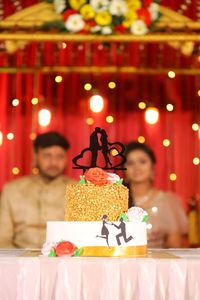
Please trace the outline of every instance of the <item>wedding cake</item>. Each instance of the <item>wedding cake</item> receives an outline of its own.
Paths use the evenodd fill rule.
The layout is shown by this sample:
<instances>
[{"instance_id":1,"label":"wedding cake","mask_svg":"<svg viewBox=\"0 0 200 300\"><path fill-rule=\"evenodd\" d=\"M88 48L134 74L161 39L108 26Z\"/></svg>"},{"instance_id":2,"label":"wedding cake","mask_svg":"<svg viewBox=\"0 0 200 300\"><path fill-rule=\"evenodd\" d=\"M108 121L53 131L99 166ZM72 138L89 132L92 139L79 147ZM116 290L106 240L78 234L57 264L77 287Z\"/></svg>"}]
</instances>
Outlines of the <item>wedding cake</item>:
<instances>
[{"instance_id":1,"label":"wedding cake","mask_svg":"<svg viewBox=\"0 0 200 300\"><path fill-rule=\"evenodd\" d=\"M128 189L122 183L122 179L114 173L106 172L112 170L124 170L125 157L123 154L125 150L124 145L118 142L110 142L104 129L97 127L90 137L90 143L89 147L82 150L80 154L73 159L74 168L84 170L84 175L80 177L80 182L77 184L68 185L66 189L66 198L65 221L55 221L47 222L46 242L42 250L42 254L50 256L110 256L133 257L146 256L147 252L147 235L146 222L148 219L148 214L139 207L133 207L128 210ZM98 160L98 154L104 159L103 168L97 167L101 164ZM84 159L88 157L88 153L91 158L90 165ZM117 154L114 158L111 154L114 149Z\"/></svg>"}]
</instances>

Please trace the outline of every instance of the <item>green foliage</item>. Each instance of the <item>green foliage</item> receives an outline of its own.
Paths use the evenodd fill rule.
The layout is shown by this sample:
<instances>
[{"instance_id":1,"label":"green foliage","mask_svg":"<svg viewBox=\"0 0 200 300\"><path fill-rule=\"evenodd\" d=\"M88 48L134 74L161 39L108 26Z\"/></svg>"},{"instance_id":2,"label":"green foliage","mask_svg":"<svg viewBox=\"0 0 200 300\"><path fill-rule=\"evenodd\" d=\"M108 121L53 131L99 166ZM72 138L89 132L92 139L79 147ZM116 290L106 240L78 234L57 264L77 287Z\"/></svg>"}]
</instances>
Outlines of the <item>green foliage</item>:
<instances>
[{"instance_id":1,"label":"green foliage","mask_svg":"<svg viewBox=\"0 0 200 300\"><path fill-rule=\"evenodd\" d=\"M121 185L123 183L123 179L121 177L121 179L113 184L117 185Z\"/></svg>"},{"instance_id":2,"label":"green foliage","mask_svg":"<svg viewBox=\"0 0 200 300\"><path fill-rule=\"evenodd\" d=\"M149 216L147 215L145 215L142 221L143 222L147 222L149 220Z\"/></svg>"},{"instance_id":3,"label":"green foliage","mask_svg":"<svg viewBox=\"0 0 200 300\"><path fill-rule=\"evenodd\" d=\"M78 257L82 255L84 251L84 248L78 248L74 251L73 255L74 257Z\"/></svg>"},{"instance_id":4,"label":"green foliage","mask_svg":"<svg viewBox=\"0 0 200 300\"><path fill-rule=\"evenodd\" d=\"M49 252L48 257L56 257L56 253L54 248L53 247L50 251L50 254Z\"/></svg>"},{"instance_id":5,"label":"green foliage","mask_svg":"<svg viewBox=\"0 0 200 300\"><path fill-rule=\"evenodd\" d=\"M66 31L65 25L63 21L59 20L54 20L56 21L46 22L41 26L41 29L45 30L52 29L58 29L60 31Z\"/></svg>"},{"instance_id":6,"label":"green foliage","mask_svg":"<svg viewBox=\"0 0 200 300\"><path fill-rule=\"evenodd\" d=\"M79 184L85 184L86 182L84 175L81 175L80 178Z\"/></svg>"},{"instance_id":7,"label":"green foliage","mask_svg":"<svg viewBox=\"0 0 200 300\"><path fill-rule=\"evenodd\" d=\"M123 221L128 222L129 221L128 217L125 213L121 213L119 218L121 219L122 217Z\"/></svg>"}]
</instances>

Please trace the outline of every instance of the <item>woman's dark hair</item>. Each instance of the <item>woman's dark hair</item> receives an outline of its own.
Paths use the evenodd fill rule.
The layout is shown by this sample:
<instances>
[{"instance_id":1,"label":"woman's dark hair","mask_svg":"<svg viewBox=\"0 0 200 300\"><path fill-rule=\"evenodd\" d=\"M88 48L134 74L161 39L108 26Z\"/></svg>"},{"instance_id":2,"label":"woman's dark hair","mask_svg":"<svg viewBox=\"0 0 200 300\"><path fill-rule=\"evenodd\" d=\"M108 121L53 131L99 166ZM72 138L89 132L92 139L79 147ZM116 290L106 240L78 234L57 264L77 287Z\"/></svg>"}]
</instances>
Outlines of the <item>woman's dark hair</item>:
<instances>
[{"instance_id":1,"label":"woman's dark hair","mask_svg":"<svg viewBox=\"0 0 200 300\"><path fill-rule=\"evenodd\" d=\"M135 141L133 142L132 142L128 144L127 144L125 152L125 156L127 157L127 155L131 152L136 150L140 150L146 153L154 165L156 163L156 159L155 155L153 151L148 145Z\"/></svg>"},{"instance_id":2,"label":"woman's dark hair","mask_svg":"<svg viewBox=\"0 0 200 300\"><path fill-rule=\"evenodd\" d=\"M50 132L44 133L37 136L33 144L35 152L38 152L39 148L47 148L53 146L59 146L66 150L69 148L69 143L64 136L63 136L57 132L52 131Z\"/></svg>"},{"instance_id":3,"label":"woman's dark hair","mask_svg":"<svg viewBox=\"0 0 200 300\"><path fill-rule=\"evenodd\" d=\"M126 145L125 155L127 159L127 155L131 152L136 150L140 150L147 154L151 161L153 165L156 163L156 159L155 155L153 151L148 145L135 141ZM130 192L130 188L128 183L125 183L125 184L129 190L129 200L128 204L129 208L133 206L134 204L134 200L131 195Z\"/></svg>"}]
</instances>

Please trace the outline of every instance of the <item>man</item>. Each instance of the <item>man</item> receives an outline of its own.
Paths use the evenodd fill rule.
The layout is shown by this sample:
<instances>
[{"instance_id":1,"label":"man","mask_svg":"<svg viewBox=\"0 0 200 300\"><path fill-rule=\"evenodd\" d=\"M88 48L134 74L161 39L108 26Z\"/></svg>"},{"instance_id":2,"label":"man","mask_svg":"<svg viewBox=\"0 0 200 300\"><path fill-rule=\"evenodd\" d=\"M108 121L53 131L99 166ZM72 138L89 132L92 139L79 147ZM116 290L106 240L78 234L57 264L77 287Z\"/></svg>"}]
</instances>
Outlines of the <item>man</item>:
<instances>
[{"instance_id":1,"label":"man","mask_svg":"<svg viewBox=\"0 0 200 300\"><path fill-rule=\"evenodd\" d=\"M74 182L70 179L63 175L67 162L67 157L66 150L70 147L68 142L61 134L54 132L49 132L40 135L35 139L34 146L35 164L39 171L39 175L34 175L26 176L11 182L6 185L3 190L0 205L0 247L7 248L15 247L20 248L40 248L45 241L46 227L46 221L64 220L65 200L65 191L66 184Z\"/></svg>"}]
</instances>

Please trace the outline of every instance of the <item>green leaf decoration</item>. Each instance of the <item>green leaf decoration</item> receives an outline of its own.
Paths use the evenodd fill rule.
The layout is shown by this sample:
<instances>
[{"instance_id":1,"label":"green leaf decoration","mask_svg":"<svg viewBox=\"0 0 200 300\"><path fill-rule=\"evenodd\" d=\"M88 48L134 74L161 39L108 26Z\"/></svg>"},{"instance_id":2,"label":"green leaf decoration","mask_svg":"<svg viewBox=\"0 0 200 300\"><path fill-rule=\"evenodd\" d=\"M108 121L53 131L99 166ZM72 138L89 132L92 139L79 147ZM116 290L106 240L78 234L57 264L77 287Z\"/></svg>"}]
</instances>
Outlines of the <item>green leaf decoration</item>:
<instances>
[{"instance_id":1,"label":"green leaf decoration","mask_svg":"<svg viewBox=\"0 0 200 300\"><path fill-rule=\"evenodd\" d=\"M147 222L149 219L149 215L145 215L143 218L142 222Z\"/></svg>"},{"instance_id":2,"label":"green leaf decoration","mask_svg":"<svg viewBox=\"0 0 200 300\"><path fill-rule=\"evenodd\" d=\"M120 180L115 182L114 184L117 185L121 185L123 183L123 179L121 178Z\"/></svg>"},{"instance_id":3,"label":"green leaf decoration","mask_svg":"<svg viewBox=\"0 0 200 300\"><path fill-rule=\"evenodd\" d=\"M84 248L78 248L74 251L73 256L78 257L82 255L84 251Z\"/></svg>"},{"instance_id":4,"label":"green leaf decoration","mask_svg":"<svg viewBox=\"0 0 200 300\"><path fill-rule=\"evenodd\" d=\"M79 184L86 184L86 181L84 175L81 175L80 178Z\"/></svg>"},{"instance_id":5,"label":"green leaf decoration","mask_svg":"<svg viewBox=\"0 0 200 300\"><path fill-rule=\"evenodd\" d=\"M50 254L49 252L48 257L56 257L56 253L54 248L53 247L50 251Z\"/></svg>"},{"instance_id":6,"label":"green leaf decoration","mask_svg":"<svg viewBox=\"0 0 200 300\"><path fill-rule=\"evenodd\" d=\"M128 217L125 213L121 213L119 218L121 219L122 217L123 221L128 222L129 221Z\"/></svg>"}]
</instances>

